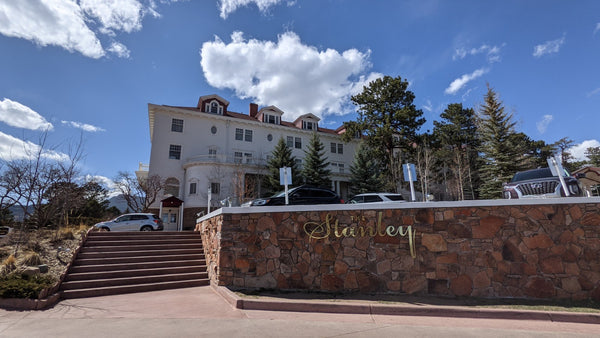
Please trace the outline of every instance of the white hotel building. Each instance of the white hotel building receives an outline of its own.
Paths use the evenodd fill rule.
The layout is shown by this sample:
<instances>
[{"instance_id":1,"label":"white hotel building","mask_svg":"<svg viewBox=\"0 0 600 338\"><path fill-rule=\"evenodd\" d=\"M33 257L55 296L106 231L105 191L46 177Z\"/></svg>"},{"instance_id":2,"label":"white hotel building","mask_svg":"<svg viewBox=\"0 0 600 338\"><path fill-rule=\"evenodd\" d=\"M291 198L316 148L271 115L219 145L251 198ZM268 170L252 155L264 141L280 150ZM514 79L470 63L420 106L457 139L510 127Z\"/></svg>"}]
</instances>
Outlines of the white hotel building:
<instances>
[{"instance_id":1,"label":"white hotel building","mask_svg":"<svg viewBox=\"0 0 600 338\"><path fill-rule=\"evenodd\" d=\"M341 127L335 130L318 126L320 119L312 114L304 114L292 122L284 121L285 113L274 106L260 108L255 104L250 104L249 115L228 111L229 102L217 95L201 96L196 107L182 107L148 104L150 135L152 145L148 175L158 175L165 181L166 187L152 208L156 214L160 214L167 230L194 228L197 213L207 210L210 189L211 211L221 206L220 201L229 198L234 205L246 199L260 196L248 196L247 189L239 188L247 185L244 181L266 174L266 164L279 139L283 137L301 167L312 132L316 131L325 147L327 160L330 164L332 187L344 200L348 197L350 169L358 142L354 140L348 143L342 142L340 136L344 131ZM261 194L257 186L253 195Z\"/></svg>"}]
</instances>

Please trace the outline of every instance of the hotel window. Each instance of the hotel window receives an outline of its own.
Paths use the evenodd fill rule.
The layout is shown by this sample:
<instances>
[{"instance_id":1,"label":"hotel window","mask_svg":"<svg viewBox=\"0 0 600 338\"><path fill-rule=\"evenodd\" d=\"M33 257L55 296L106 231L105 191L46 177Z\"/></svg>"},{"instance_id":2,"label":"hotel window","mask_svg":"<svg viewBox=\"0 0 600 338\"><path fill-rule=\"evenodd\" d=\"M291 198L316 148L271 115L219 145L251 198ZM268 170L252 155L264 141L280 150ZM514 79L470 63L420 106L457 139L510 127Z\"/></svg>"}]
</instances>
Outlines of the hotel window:
<instances>
[{"instance_id":1,"label":"hotel window","mask_svg":"<svg viewBox=\"0 0 600 338\"><path fill-rule=\"evenodd\" d=\"M300 169L302 168L302 160L300 159L295 159L295 163L297 168Z\"/></svg>"},{"instance_id":2,"label":"hotel window","mask_svg":"<svg viewBox=\"0 0 600 338\"><path fill-rule=\"evenodd\" d=\"M303 121L302 122L302 129L309 130L317 130L317 124L315 122Z\"/></svg>"},{"instance_id":3,"label":"hotel window","mask_svg":"<svg viewBox=\"0 0 600 338\"><path fill-rule=\"evenodd\" d=\"M223 108L218 102L214 101L210 102L212 103L206 103L205 107L205 111L210 113L222 115L223 113Z\"/></svg>"},{"instance_id":4,"label":"hotel window","mask_svg":"<svg viewBox=\"0 0 600 338\"><path fill-rule=\"evenodd\" d=\"M234 152L234 163L242 163L243 153L241 152Z\"/></svg>"},{"instance_id":5,"label":"hotel window","mask_svg":"<svg viewBox=\"0 0 600 338\"><path fill-rule=\"evenodd\" d=\"M252 163L252 153L244 153L244 162L250 164L248 163Z\"/></svg>"},{"instance_id":6,"label":"hotel window","mask_svg":"<svg viewBox=\"0 0 600 338\"><path fill-rule=\"evenodd\" d=\"M331 153L334 153L343 154L343 144L341 143L331 143L330 145Z\"/></svg>"},{"instance_id":7,"label":"hotel window","mask_svg":"<svg viewBox=\"0 0 600 338\"><path fill-rule=\"evenodd\" d=\"M217 149L215 148L209 148L209 158L214 158L212 159L216 158L217 153Z\"/></svg>"},{"instance_id":8,"label":"hotel window","mask_svg":"<svg viewBox=\"0 0 600 338\"><path fill-rule=\"evenodd\" d=\"M248 129L246 130L245 131L245 141L248 142L252 142L253 131Z\"/></svg>"},{"instance_id":9,"label":"hotel window","mask_svg":"<svg viewBox=\"0 0 600 338\"><path fill-rule=\"evenodd\" d=\"M196 194L197 186L198 185L194 182L195 183L190 183L189 188L189 194L191 195Z\"/></svg>"},{"instance_id":10,"label":"hotel window","mask_svg":"<svg viewBox=\"0 0 600 338\"><path fill-rule=\"evenodd\" d=\"M293 148L294 144L294 138L291 136L287 136L286 140L287 140L286 144L288 148Z\"/></svg>"},{"instance_id":11,"label":"hotel window","mask_svg":"<svg viewBox=\"0 0 600 338\"><path fill-rule=\"evenodd\" d=\"M183 125L184 121L181 119L177 119L173 118L172 120L171 131L174 132L183 132Z\"/></svg>"},{"instance_id":12,"label":"hotel window","mask_svg":"<svg viewBox=\"0 0 600 338\"><path fill-rule=\"evenodd\" d=\"M300 149L302 148L302 139L300 137L296 137L295 140L295 148Z\"/></svg>"},{"instance_id":13,"label":"hotel window","mask_svg":"<svg viewBox=\"0 0 600 338\"><path fill-rule=\"evenodd\" d=\"M272 124L280 124L280 116L270 115L267 114L263 116L263 122L269 123Z\"/></svg>"},{"instance_id":14,"label":"hotel window","mask_svg":"<svg viewBox=\"0 0 600 338\"><path fill-rule=\"evenodd\" d=\"M344 165L343 163L339 163L338 166L338 168L340 173L344 173Z\"/></svg>"},{"instance_id":15,"label":"hotel window","mask_svg":"<svg viewBox=\"0 0 600 338\"><path fill-rule=\"evenodd\" d=\"M169 152L169 159L175 159L179 160L181 156L181 145L170 145Z\"/></svg>"},{"instance_id":16,"label":"hotel window","mask_svg":"<svg viewBox=\"0 0 600 338\"><path fill-rule=\"evenodd\" d=\"M244 136L244 130L240 128L236 128L235 135L235 140L237 140L242 141Z\"/></svg>"},{"instance_id":17,"label":"hotel window","mask_svg":"<svg viewBox=\"0 0 600 338\"><path fill-rule=\"evenodd\" d=\"M214 194L218 195L220 192L220 183L211 182L213 183L210 184L211 192L213 194Z\"/></svg>"}]
</instances>

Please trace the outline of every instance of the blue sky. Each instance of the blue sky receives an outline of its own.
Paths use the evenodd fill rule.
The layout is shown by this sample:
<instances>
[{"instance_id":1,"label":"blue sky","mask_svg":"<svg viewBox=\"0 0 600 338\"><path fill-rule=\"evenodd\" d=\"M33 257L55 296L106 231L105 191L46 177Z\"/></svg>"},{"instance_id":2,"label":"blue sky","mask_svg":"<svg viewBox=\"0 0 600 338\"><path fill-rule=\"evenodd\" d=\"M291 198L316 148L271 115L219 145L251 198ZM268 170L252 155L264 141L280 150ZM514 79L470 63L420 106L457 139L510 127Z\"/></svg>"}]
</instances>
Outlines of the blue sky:
<instances>
[{"instance_id":1,"label":"blue sky","mask_svg":"<svg viewBox=\"0 0 600 338\"><path fill-rule=\"evenodd\" d=\"M423 130L429 129L450 102L476 108L482 103L487 83L498 93L507 110L513 114L519 130L533 138L551 143L568 136L578 145L571 151L579 158L587 147L600 145L600 1L496 1L457 1L239 0L168 1L164 0L0 0L0 158L7 160L27 156L23 149L32 149L46 130L49 157L63 159L69 154L68 147L83 138L85 157L81 162L82 173L112 179L120 171L135 171L139 162L148 163L150 150L147 103L195 106L200 95L217 94L230 101L229 110L248 114L248 102L280 107L289 121L308 111L322 118L321 126L334 128L356 116L349 98L371 80L383 75L400 76L408 81L427 122Z\"/></svg>"}]
</instances>

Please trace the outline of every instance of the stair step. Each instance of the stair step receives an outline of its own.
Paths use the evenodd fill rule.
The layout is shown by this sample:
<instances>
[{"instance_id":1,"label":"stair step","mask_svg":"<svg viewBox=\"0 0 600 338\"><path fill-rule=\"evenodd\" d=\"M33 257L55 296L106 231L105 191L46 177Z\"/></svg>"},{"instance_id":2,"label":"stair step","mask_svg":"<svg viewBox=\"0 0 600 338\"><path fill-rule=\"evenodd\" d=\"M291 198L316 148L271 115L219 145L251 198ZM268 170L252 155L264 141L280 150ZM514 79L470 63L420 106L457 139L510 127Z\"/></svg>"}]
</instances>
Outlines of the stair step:
<instances>
[{"instance_id":1,"label":"stair step","mask_svg":"<svg viewBox=\"0 0 600 338\"><path fill-rule=\"evenodd\" d=\"M181 244L191 244L202 245L201 240L194 238L176 238L172 239L170 238L140 239L121 240L119 239L110 239L106 238L101 240L86 240L86 247L107 246L115 246L138 245L158 245Z\"/></svg>"},{"instance_id":2,"label":"stair step","mask_svg":"<svg viewBox=\"0 0 600 338\"><path fill-rule=\"evenodd\" d=\"M111 286L118 286L136 284L158 283L162 282L186 280L203 279L209 278L207 272L195 272L193 273L167 274L163 275L156 275L132 277L114 278L109 277L104 279L84 280L71 281L63 282L60 287L62 290L66 290L90 288L97 288Z\"/></svg>"},{"instance_id":3,"label":"stair step","mask_svg":"<svg viewBox=\"0 0 600 338\"><path fill-rule=\"evenodd\" d=\"M62 298L76 298L177 288L207 285L209 284L206 262L202 245L202 239L199 233L167 232L90 232L78 253L76 258L60 286Z\"/></svg>"},{"instance_id":4,"label":"stair step","mask_svg":"<svg viewBox=\"0 0 600 338\"><path fill-rule=\"evenodd\" d=\"M103 232L93 231L88 233L88 238L113 238L117 237L138 238L166 237L180 236L191 237L199 237L201 236L199 232L184 232L162 231L155 231L147 232L135 231Z\"/></svg>"},{"instance_id":5,"label":"stair step","mask_svg":"<svg viewBox=\"0 0 600 338\"><path fill-rule=\"evenodd\" d=\"M94 264L72 265L69 271L69 275L73 274L106 271L113 271L132 270L147 269L168 268L173 267L196 266L206 266L206 260L200 257L193 259L165 261L148 261L145 256L143 262L137 262L127 263L120 260L114 264L103 264L107 262L103 260L98 264Z\"/></svg>"},{"instance_id":6,"label":"stair step","mask_svg":"<svg viewBox=\"0 0 600 338\"><path fill-rule=\"evenodd\" d=\"M69 290L61 291L61 297L64 299L79 298L112 295L129 293L133 293L153 291L171 289L192 287L209 285L209 279L195 279L193 280L186 280L155 283L146 283L134 285L118 286L104 287L87 289Z\"/></svg>"},{"instance_id":7,"label":"stair step","mask_svg":"<svg viewBox=\"0 0 600 338\"><path fill-rule=\"evenodd\" d=\"M190 260L197 260L199 259L204 260L205 258L203 253L196 254L183 254L171 255L149 256L128 257L90 258L80 258L78 257L74 262L72 266L99 265L112 264L121 264L140 263L163 262L167 262L183 260L189 259Z\"/></svg>"},{"instance_id":8,"label":"stair step","mask_svg":"<svg viewBox=\"0 0 600 338\"><path fill-rule=\"evenodd\" d=\"M65 282L93 280L100 279L119 278L134 277L151 276L166 275L192 273L206 273L206 266L200 265L193 266L177 266L157 268L138 269L118 270L109 270L90 272L70 273L65 277Z\"/></svg>"},{"instance_id":9,"label":"stair step","mask_svg":"<svg viewBox=\"0 0 600 338\"><path fill-rule=\"evenodd\" d=\"M180 249L158 250L125 251L105 252L80 252L77 257L82 259L101 258L109 258L130 257L153 256L176 255L182 255L203 254L204 250L202 248L198 249Z\"/></svg>"},{"instance_id":10,"label":"stair step","mask_svg":"<svg viewBox=\"0 0 600 338\"><path fill-rule=\"evenodd\" d=\"M85 246L81 249L80 253L95 252L107 252L130 251L134 251L151 250L160 251L178 249L202 249L202 243L186 243L184 244L147 244L111 246L112 245L106 246Z\"/></svg>"}]
</instances>

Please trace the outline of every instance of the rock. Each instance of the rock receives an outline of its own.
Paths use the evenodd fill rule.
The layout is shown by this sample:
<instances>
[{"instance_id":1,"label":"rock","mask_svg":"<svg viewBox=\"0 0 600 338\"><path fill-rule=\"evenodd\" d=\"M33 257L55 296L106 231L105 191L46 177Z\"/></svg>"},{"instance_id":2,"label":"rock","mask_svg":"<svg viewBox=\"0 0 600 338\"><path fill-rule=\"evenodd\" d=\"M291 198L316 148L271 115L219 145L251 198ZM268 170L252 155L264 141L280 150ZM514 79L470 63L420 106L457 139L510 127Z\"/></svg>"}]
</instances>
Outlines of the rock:
<instances>
[{"instance_id":1,"label":"rock","mask_svg":"<svg viewBox=\"0 0 600 338\"><path fill-rule=\"evenodd\" d=\"M473 283L471 278L467 275L461 275L456 278L452 279L450 283L450 288L452 292L455 296L468 296L472 293L473 287Z\"/></svg>"},{"instance_id":2,"label":"rock","mask_svg":"<svg viewBox=\"0 0 600 338\"><path fill-rule=\"evenodd\" d=\"M34 276L40 274L40 268L38 267L27 267L22 273L22 275L27 276Z\"/></svg>"},{"instance_id":3,"label":"rock","mask_svg":"<svg viewBox=\"0 0 600 338\"><path fill-rule=\"evenodd\" d=\"M505 222L506 220L503 218L495 216L488 216L481 219L479 226L473 226L472 229L473 234L473 238L493 238L496 234L500 228Z\"/></svg>"},{"instance_id":4,"label":"rock","mask_svg":"<svg viewBox=\"0 0 600 338\"><path fill-rule=\"evenodd\" d=\"M444 239L440 234L429 234L423 233L422 238L421 244L426 247L429 251L434 252L440 252L447 251L447 243Z\"/></svg>"}]
</instances>

